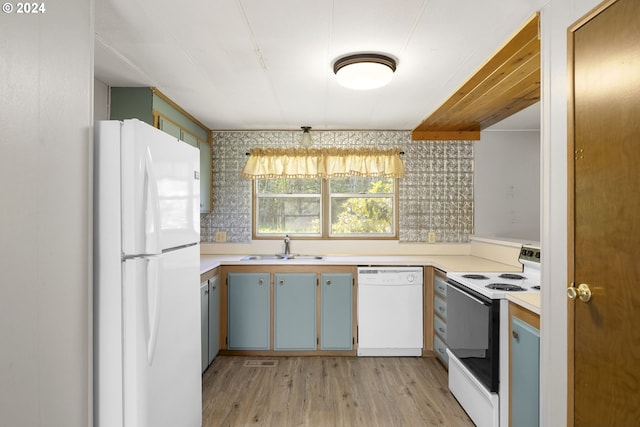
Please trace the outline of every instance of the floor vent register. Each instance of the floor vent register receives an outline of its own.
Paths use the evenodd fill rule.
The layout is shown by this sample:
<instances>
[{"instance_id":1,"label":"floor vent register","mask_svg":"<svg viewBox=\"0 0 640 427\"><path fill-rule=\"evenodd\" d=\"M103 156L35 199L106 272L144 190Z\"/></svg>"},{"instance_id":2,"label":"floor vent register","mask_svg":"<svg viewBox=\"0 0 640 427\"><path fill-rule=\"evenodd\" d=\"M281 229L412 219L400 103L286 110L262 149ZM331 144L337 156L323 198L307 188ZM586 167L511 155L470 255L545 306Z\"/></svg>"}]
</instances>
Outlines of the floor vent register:
<instances>
[{"instance_id":1,"label":"floor vent register","mask_svg":"<svg viewBox=\"0 0 640 427\"><path fill-rule=\"evenodd\" d=\"M243 365L245 367L277 367L278 365L278 361L276 360L246 360Z\"/></svg>"}]
</instances>

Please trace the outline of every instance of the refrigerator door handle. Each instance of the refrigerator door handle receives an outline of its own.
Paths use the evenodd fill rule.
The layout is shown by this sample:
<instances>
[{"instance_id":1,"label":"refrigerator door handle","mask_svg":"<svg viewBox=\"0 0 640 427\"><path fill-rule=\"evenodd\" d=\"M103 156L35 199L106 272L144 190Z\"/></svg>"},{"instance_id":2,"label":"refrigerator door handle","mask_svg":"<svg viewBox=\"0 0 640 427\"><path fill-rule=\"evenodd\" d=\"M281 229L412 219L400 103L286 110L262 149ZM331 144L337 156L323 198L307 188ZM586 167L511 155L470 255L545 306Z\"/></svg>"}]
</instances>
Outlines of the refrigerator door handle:
<instances>
[{"instance_id":1,"label":"refrigerator door handle","mask_svg":"<svg viewBox=\"0 0 640 427\"><path fill-rule=\"evenodd\" d=\"M158 327L160 315L160 302L161 286L158 273L161 269L161 259L155 257L147 258L145 288L146 298L142 299L145 303L146 321L146 329L147 358L149 365L152 365L153 359L155 353L158 331Z\"/></svg>"},{"instance_id":2,"label":"refrigerator door handle","mask_svg":"<svg viewBox=\"0 0 640 427\"><path fill-rule=\"evenodd\" d=\"M158 185L153 160L148 145L145 154L144 187L144 214L145 222L144 226L145 240L145 254L156 254L161 251L160 238L160 211L158 191Z\"/></svg>"}]
</instances>

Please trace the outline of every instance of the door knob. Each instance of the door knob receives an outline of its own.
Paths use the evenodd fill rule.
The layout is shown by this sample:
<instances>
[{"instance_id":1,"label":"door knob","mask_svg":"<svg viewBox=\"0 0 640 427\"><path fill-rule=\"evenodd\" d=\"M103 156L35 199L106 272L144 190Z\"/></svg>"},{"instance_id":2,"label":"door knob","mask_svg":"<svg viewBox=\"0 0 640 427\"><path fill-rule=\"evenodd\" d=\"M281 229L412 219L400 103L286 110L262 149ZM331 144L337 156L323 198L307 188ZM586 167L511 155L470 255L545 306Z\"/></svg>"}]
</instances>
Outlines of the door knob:
<instances>
[{"instance_id":1,"label":"door knob","mask_svg":"<svg viewBox=\"0 0 640 427\"><path fill-rule=\"evenodd\" d=\"M567 295L569 299L574 300L578 298L583 302L588 302L591 298L592 294L590 288L588 284L580 284L577 288L573 286L573 282L571 286L567 288Z\"/></svg>"}]
</instances>

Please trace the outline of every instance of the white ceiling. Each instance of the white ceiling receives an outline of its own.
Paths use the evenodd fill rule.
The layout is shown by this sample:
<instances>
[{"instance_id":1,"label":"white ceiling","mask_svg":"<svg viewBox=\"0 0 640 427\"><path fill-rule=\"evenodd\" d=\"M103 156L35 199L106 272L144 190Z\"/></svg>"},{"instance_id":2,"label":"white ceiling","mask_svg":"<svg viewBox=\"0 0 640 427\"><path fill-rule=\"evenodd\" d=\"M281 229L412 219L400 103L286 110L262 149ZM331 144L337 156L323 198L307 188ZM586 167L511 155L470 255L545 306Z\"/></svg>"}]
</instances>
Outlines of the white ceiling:
<instances>
[{"instance_id":1,"label":"white ceiling","mask_svg":"<svg viewBox=\"0 0 640 427\"><path fill-rule=\"evenodd\" d=\"M184 0L96 0L96 24L95 77L110 86L154 86L211 129L296 129L304 125L319 129L387 129L412 130L445 100L525 23L548 0ZM392 82L386 87L370 91L354 91L337 86L332 70L333 60L346 54L361 51L384 52L397 58L398 66Z\"/></svg>"}]
</instances>

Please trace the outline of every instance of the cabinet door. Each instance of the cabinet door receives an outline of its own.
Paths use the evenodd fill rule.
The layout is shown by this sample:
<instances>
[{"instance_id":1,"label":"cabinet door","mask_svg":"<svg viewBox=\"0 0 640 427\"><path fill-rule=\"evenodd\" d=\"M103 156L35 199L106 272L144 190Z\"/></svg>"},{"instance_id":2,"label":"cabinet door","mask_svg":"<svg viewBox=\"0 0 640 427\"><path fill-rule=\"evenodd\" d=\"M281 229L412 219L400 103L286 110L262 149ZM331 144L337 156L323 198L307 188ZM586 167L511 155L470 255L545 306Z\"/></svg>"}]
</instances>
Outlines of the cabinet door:
<instances>
[{"instance_id":1,"label":"cabinet door","mask_svg":"<svg viewBox=\"0 0 640 427\"><path fill-rule=\"evenodd\" d=\"M270 273L228 273L228 347L233 350L242 349L268 350L270 346Z\"/></svg>"},{"instance_id":2,"label":"cabinet door","mask_svg":"<svg viewBox=\"0 0 640 427\"><path fill-rule=\"evenodd\" d=\"M209 144L204 142L199 143L200 153L200 209L201 213L209 213L211 209L212 163L212 159L211 148Z\"/></svg>"},{"instance_id":3,"label":"cabinet door","mask_svg":"<svg viewBox=\"0 0 640 427\"><path fill-rule=\"evenodd\" d=\"M181 129L180 132L180 139L184 142L197 148L199 148L199 146L198 139L193 135Z\"/></svg>"},{"instance_id":4,"label":"cabinet door","mask_svg":"<svg viewBox=\"0 0 640 427\"><path fill-rule=\"evenodd\" d=\"M275 298L274 311L275 330L274 335L274 350L316 350L316 273L283 273L274 275Z\"/></svg>"},{"instance_id":5,"label":"cabinet door","mask_svg":"<svg viewBox=\"0 0 640 427\"><path fill-rule=\"evenodd\" d=\"M178 139L181 139L181 136L182 132L180 128L181 127L179 127L163 117L159 117L159 129L173 136Z\"/></svg>"},{"instance_id":6,"label":"cabinet door","mask_svg":"<svg viewBox=\"0 0 640 427\"><path fill-rule=\"evenodd\" d=\"M200 290L201 312L201 372L204 372L208 366L209 362L208 353L208 348L209 344L208 339L209 296L208 281L201 283Z\"/></svg>"},{"instance_id":7,"label":"cabinet door","mask_svg":"<svg viewBox=\"0 0 640 427\"><path fill-rule=\"evenodd\" d=\"M539 354L540 334L538 329L515 317L512 317L512 335L511 339L512 347L512 388L511 392L512 400L511 416L513 426L524 427L530 426L535 427L539 426Z\"/></svg>"},{"instance_id":8,"label":"cabinet door","mask_svg":"<svg viewBox=\"0 0 640 427\"><path fill-rule=\"evenodd\" d=\"M353 303L352 297L353 293L353 276L349 273L326 273L321 275L321 316L320 345L322 350L352 350L353 342L353 315L352 311Z\"/></svg>"},{"instance_id":9,"label":"cabinet door","mask_svg":"<svg viewBox=\"0 0 640 427\"><path fill-rule=\"evenodd\" d=\"M209 287L209 312L208 335L208 363L211 364L211 363L219 352L220 331L220 300L219 277L217 275L209 279L208 283Z\"/></svg>"}]
</instances>

